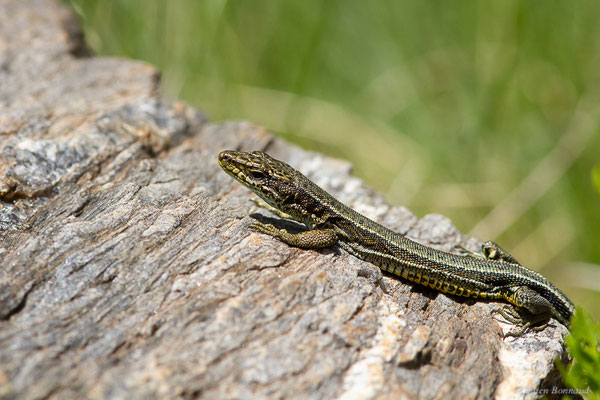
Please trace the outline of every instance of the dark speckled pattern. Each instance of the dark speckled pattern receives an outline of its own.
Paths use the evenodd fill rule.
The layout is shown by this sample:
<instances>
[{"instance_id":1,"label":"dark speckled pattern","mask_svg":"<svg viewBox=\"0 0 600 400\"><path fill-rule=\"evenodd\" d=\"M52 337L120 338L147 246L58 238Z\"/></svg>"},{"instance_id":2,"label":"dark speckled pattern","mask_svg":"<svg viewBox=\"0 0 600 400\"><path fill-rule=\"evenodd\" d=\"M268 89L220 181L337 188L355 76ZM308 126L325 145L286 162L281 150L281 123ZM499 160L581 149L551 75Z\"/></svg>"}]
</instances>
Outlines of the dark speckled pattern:
<instances>
[{"instance_id":1,"label":"dark speckled pattern","mask_svg":"<svg viewBox=\"0 0 600 400\"><path fill-rule=\"evenodd\" d=\"M355 256L373 263L388 272L409 280L449 294L482 299L503 299L516 306L527 310L535 322L547 321L551 315L567 326L574 311L573 303L556 287L539 274L523 266L497 245L486 241L484 252L488 258L458 255L434 249L418 243L388 229L351 209L337 200L289 165L275 159L263 152L246 152L224 151L219 154L219 163L226 172L259 196L280 215L306 224L310 230L294 235L278 229L268 224L256 223L253 228L276 237L288 244L304 248L316 248L329 246L335 243Z\"/></svg>"}]
</instances>

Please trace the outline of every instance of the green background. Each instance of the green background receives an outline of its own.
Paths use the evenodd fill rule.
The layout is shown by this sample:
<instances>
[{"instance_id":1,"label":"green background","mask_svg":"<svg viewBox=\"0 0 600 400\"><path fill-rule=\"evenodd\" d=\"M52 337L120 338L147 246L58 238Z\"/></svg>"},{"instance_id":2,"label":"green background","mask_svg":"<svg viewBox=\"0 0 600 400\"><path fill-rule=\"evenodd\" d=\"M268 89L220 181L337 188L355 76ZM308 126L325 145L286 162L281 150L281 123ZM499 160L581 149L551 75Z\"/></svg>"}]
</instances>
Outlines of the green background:
<instances>
[{"instance_id":1,"label":"green background","mask_svg":"<svg viewBox=\"0 0 600 400\"><path fill-rule=\"evenodd\" d=\"M461 231L498 242L524 264L541 272L599 320L600 282L600 200L593 184L593 172L600 164L600 1L492 1L426 2L343 0L274 1L124 0L70 0L69 4L80 14L88 42L98 54L141 59L156 65L163 73L163 89L168 95L186 100L204 110L213 121L245 118L305 147L352 161L355 173L387 197L391 203L405 205L420 216L433 212L447 215Z\"/></svg>"}]
</instances>

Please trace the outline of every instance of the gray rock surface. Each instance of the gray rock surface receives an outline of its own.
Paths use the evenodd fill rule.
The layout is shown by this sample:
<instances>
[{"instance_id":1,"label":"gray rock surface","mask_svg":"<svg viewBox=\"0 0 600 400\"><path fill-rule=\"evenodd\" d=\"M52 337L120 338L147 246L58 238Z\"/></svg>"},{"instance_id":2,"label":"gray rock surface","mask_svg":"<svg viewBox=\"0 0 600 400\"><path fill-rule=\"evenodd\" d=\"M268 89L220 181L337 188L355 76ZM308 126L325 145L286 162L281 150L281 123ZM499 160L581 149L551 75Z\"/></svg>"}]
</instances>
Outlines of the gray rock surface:
<instances>
[{"instance_id":1,"label":"gray rock surface","mask_svg":"<svg viewBox=\"0 0 600 400\"><path fill-rule=\"evenodd\" d=\"M248 200L254 196L221 171L215 159L223 149L264 150L293 165L350 206L396 230L431 246L449 251L461 242L475 250L479 242L458 232L447 218L431 214L419 220L405 208L391 206L350 174L350 164L299 149L275 138L260 127L238 121L211 125L200 112L184 104L163 99L158 90L158 73L145 63L89 56L69 9L51 0L4 0L0 8L0 398L295 398L300 399L445 398L534 398L538 387L549 387L559 382L552 359L564 355L562 342L567 330L556 322L542 332L503 341L502 332L511 329L491 316L496 305L451 297L402 282L336 248L319 251L299 250L247 228L254 218L274 218Z\"/></svg>"}]
</instances>

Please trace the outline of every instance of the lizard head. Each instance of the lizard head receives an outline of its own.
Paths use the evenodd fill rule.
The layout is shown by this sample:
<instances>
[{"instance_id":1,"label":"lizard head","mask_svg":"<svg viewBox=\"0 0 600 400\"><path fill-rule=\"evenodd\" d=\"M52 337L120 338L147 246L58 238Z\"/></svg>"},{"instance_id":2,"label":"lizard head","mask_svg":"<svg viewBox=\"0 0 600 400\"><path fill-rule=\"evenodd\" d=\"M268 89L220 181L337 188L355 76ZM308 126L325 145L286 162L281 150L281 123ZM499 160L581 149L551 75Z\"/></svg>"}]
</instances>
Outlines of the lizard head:
<instances>
[{"instance_id":1,"label":"lizard head","mask_svg":"<svg viewBox=\"0 0 600 400\"><path fill-rule=\"evenodd\" d=\"M296 192L296 178L300 173L287 164L273 158L267 154L260 151L248 152L228 151L230 150L219 153L218 160L223 170L239 182L255 193L270 205L280 209L285 205L286 201L294 196Z\"/></svg>"}]
</instances>

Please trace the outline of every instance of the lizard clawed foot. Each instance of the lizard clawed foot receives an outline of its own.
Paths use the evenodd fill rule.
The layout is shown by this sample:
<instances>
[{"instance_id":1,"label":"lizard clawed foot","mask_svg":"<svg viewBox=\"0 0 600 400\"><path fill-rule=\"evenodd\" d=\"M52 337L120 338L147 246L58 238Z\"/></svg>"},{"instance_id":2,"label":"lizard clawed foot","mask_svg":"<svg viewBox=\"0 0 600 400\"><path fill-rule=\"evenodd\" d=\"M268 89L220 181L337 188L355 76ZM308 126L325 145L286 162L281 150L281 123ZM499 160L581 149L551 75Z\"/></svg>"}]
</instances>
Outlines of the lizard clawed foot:
<instances>
[{"instance_id":1,"label":"lizard clawed foot","mask_svg":"<svg viewBox=\"0 0 600 400\"><path fill-rule=\"evenodd\" d=\"M288 214L272 206L263 200L259 198L251 198L250 200L258 206L265 209L278 216L282 218L295 220L295 219Z\"/></svg>"},{"instance_id":2,"label":"lizard clawed foot","mask_svg":"<svg viewBox=\"0 0 600 400\"><path fill-rule=\"evenodd\" d=\"M505 305L505 306L494 309L493 312L498 314L502 316L508 323L515 325L524 324L521 328L515 331L510 331L504 335L504 338L511 337L520 337L526 333L530 331L538 332L544 330L548 326L548 322L543 324L534 326L534 323L530 321L526 321L523 317L514 307L509 305Z\"/></svg>"},{"instance_id":3,"label":"lizard clawed foot","mask_svg":"<svg viewBox=\"0 0 600 400\"><path fill-rule=\"evenodd\" d=\"M260 222L254 222L249 226L253 229L266 234L277 237L279 232L282 231L273 225Z\"/></svg>"},{"instance_id":4,"label":"lizard clawed foot","mask_svg":"<svg viewBox=\"0 0 600 400\"><path fill-rule=\"evenodd\" d=\"M461 254L462 256L475 258L478 259L485 259L485 255L477 253L467 248L461 243L455 246L455 247L459 249L466 254Z\"/></svg>"}]
</instances>

